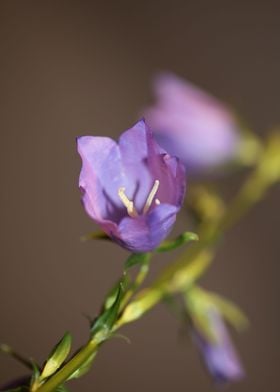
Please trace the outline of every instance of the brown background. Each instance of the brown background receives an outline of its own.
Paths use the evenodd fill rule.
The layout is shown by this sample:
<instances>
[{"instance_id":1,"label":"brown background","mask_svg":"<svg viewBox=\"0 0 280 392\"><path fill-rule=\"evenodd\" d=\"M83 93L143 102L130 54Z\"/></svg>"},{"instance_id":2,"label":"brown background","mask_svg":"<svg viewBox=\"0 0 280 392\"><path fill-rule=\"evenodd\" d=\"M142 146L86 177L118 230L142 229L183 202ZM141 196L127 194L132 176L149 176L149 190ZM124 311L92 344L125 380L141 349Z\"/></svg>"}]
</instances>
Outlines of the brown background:
<instances>
[{"instance_id":1,"label":"brown background","mask_svg":"<svg viewBox=\"0 0 280 392\"><path fill-rule=\"evenodd\" d=\"M79 236L96 228L80 207L77 181L80 165L75 149L75 136L88 133L116 136L136 120L141 109L150 99L149 84L154 73L161 69L174 71L211 91L234 106L260 134L279 121L280 30L278 1L201 1L195 0L151 2L115 1L105 3L90 1L25 1L1 0L0 4L1 20L1 71L0 76L1 166L1 283L0 287L1 309L0 340L39 360L43 360L54 343L69 329L73 333L75 348L87 339L87 323L82 314L95 314L106 291L121 271L126 252L114 246L101 243L80 243ZM252 325L248 332L235 338L247 370L247 379L242 383L231 387L232 391L279 392L279 329L279 191L278 187L226 239L211 270L204 281L205 285L234 299L248 312ZM72 389L78 391L190 391L212 391L213 387L201 367L195 351L187 341L178 341L178 324L164 307L159 307L139 322L123 330L132 340L131 346L120 340L113 340L104 346L97 358L92 372L85 378L72 384ZM0 355L0 382L24 373L24 369L9 358ZM163 261L157 259L153 269L157 270ZM229 185L234 188L238 182L235 178Z\"/></svg>"}]
</instances>

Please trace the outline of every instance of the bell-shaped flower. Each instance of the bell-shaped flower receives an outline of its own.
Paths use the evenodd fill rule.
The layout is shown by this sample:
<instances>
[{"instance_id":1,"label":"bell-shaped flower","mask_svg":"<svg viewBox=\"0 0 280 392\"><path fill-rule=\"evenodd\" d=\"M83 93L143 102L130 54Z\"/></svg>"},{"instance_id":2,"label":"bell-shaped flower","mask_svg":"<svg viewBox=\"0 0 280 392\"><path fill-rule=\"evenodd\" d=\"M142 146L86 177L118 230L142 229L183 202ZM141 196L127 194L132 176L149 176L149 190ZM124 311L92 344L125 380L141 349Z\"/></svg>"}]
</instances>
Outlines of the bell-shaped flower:
<instances>
[{"instance_id":1,"label":"bell-shaped flower","mask_svg":"<svg viewBox=\"0 0 280 392\"><path fill-rule=\"evenodd\" d=\"M228 383L241 380L244 376L244 371L229 335L223 320L219 312L215 307L208 310L207 315L208 328L211 328L211 332L214 338L213 342L206 339L201 333L196 330L194 332L194 339L200 351L201 356L206 367L215 382L219 384Z\"/></svg>"},{"instance_id":2,"label":"bell-shaped flower","mask_svg":"<svg viewBox=\"0 0 280 392\"><path fill-rule=\"evenodd\" d=\"M29 390L27 389L30 383L31 377L32 376L24 376L13 380L5 384L0 386L0 391L14 391Z\"/></svg>"},{"instance_id":3,"label":"bell-shaped flower","mask_svg":"<svg viewBox=\"0 0 280 392\"><path fill-rule=\"evenodd\" d=\"M184 168L177 158L171 156L161 149L155 141L151 132L143 119L121 135L118 143L107 137L84 136L77 139L78 151L82 159L82 167L80 175L79 184L83 194L82 199L86 211L93 220L114 240L127 249L134 252L144 252L152 250L158 246L170 232L183 201L185 190L185 175Z\"/></svg>"},{"instance_id":4,"label":"bell-shaped flower","mask_svg":"<svg viewBox=\"0 0 280 392\"><path fill-rule=\"evenodd\" d=\"M155 79L154 88L154 92L156 100L155 104L146 110L144 114L148 124L156 135L157 140L162 147L170 154L179 157L182 162L186 165L187 173L211 171L212 169L227 163L234 157L237 151L240 138L237 125L234 117L230 110L222 103L190 83L183 80L172 74L161 74Z\"/></svg>"}]
</instances>

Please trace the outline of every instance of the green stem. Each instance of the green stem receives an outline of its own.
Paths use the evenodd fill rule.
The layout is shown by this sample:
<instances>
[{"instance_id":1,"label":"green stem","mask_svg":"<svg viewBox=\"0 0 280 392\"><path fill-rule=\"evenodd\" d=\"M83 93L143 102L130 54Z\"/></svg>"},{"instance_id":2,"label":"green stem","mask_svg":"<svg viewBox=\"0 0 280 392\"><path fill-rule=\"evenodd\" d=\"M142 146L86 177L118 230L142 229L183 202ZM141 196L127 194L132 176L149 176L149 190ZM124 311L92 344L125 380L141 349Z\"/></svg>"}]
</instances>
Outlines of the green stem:
<instances>
[{"instance_id":1,"label":"green stem","mask_svg":"<svg viewBox=\"0 0 280 392\"><path fill-rule=\"evenodd\" d=\"M150 255L147 259L146 262L141 265L138 273L130 289L128 290L123 299L119 310L123 310L131 298L142 284L144 281L149 271L150 264L151 254Z\"/></svg>"},{"instance_id":2,"label":"green stem","mask_svg":"<svg viewBox=\"0 0 280 392\"><path fill-rule=\"evenodd\" d=\"M11 356L19 362L21 363L28 368L32 370L33 370L33 363L28 359L24 357L20 354L16 352L9 346L5 344L1 344L0 347L0 351Z\"/></svg>"},{"instance_id":3,"label":"green stem","mask_svg":"<svg viewBox=\"0 0 280 392\"><path fill-rule=\"evenodd\" d=\"M49 392L54 391L57 387L61 385L78 369L97 351L98 346L98 342L92 339L68 362L52 377L47 381L43 385L37 389L37 392Z\"/></svg>"}]
</instances>

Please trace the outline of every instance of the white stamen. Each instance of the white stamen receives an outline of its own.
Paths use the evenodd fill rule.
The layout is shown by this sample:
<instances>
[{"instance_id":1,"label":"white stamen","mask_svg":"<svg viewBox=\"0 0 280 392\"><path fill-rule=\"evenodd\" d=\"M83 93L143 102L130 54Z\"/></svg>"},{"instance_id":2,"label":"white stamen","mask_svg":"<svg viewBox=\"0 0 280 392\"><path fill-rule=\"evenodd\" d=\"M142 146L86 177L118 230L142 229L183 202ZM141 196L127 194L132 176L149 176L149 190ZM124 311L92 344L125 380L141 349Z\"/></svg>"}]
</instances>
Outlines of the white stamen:
<instances>
[{"instance_id":1,"label":"white stamen","mask_svg":"<svg viewBox=\"0 0 280 392\"><path fill-rule=\"evenodd\" d=\"M160 205L161 204L159 199L155 199L155 203L156 205Z\"/></svg>"},{"instance_id":2,"label":"white stamen","mask_svg":"<svg viewBox=\"0 0 280 392\"><path fill-rule=\"evenodd\" d=\"M143 209L143 214L146 214L148 211L153 202L153 200L158 190L160 182L158 181L160 180L155 180L154 184L149 194Z\"/></svg>"},{"instance_id":3,"label":"white stamen","mask_svg":"<svg viewBox=\"0 0 280 392\"><path fill-rule=\"evenodd\" d=\"M125 193L125 189L124 187L120 187L118 191L118 194L125 207L127 208L127 212L129 216L133 217L133 218L138 216L138 214L134 206L134 205L133 201L129 200Z\"/></svg>"}]
</instances>

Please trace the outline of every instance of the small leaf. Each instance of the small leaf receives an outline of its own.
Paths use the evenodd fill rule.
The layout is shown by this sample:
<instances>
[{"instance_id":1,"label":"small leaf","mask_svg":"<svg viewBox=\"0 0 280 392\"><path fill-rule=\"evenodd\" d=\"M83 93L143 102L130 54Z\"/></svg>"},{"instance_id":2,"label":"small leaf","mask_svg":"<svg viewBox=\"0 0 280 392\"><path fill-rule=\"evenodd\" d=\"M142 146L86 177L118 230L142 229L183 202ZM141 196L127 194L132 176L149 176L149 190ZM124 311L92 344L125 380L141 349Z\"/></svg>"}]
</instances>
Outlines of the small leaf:
<instances>
[{"instance_id":1,"label":"small leaf","mask_svg":"<svg viewBox=\"0 0 280 392\"><path fill-rule=\"evenodd\" d=\"M198 222L212 221L216 221L222 217L225 211L225 205L223 200L217 192L216 190L211 187L200 184L192 187L189 191L188 199L186 201L191 213L195 217Z\"/></svg>"},{"instance_id":2,"label":"small leaf","mask_svg":"<svg viewBox=\"0 0 280 392\"><path fill-rule=\"evenodd\" d=\"M54 392L67 392L70 390L63 385L61 385L55 389Z\"/></svg>"},{"instance_id":3,"label":"small leaf","mask_svg":"<svg viewBox=\"0 0 280 392\"><path fill-rule=\"evenodd\" d=\"M56 372L60 367L67 357L70 351L72 340L72 336L68 333L66 333L59 343L56 345L49 357L44 367L40 376L40 379L44 379L50 376Z\"/></svg>"},{"instance_id":4,"label":"small leaf","mask_svg":"<svg viewBox=\"0 0 280 392\"><path fill-rule=\"evenodd\" d=\"M263 179L267 184L271 184L276 183L280 181L280 134L279 130L271 134L267 142L267 144L260 161L258 170Z\"/></svg>"},{"instance_id":5,"label":"small leaf","mask_svg":"<svg viewBox=\"0 0 280 392\"><path fill-rule=\"evenodd\" d=\"M124 324L129 323L138 319L159 301L162 295L162 291L155 288L149 288L151 289L146 289L141 292L133 301L126 306L123 312L119 321L120 325Z\"/></svg>"},{"instance_id":6,"label":"small leaf","mask_svg":"<svg viewBox=\"0 0 280 392\"><path fill-rule=\"evenodd\" d=\"M30 390L32 392L37 390L40 385L41 381L40 380L40 372L38 367L34 362L33 365L33 372L30 385L31 385Z\"/></svg>"},{"instance_id":7,"label":"small leaf","mask_svg":"<svg viewBox=\"0 0 280 392\"><path fill-rule=\"evenodd\" d=\"M99 240L97 239L104 240L111 240L109 236L105 233L101 231L97 231L88 234L81 237L81 241L85 242L89 240Z\"/></svg>"},{"instance_id":8,"label":"small leaf","mask_svg":"<svg viewBox=\"0 0 280 392\"><path fill-rule=\"evenodd\" d=\"M126 335L114 333L114 334L111 335L111 339L113 338L120 339L124 341L128 344L132 344L131 343L130 337L129 339Z\"/></svg>"},{"instance_id":9,"label":"small leaf","mask_svg":"<svg viewBox=\"0 0 280 392\"><path fill-rule=\"evenodd\" d=\"M183 233L173 240L165 241L155 250L158 252L164 252L169 251L175 249L180 246L188 243L192 241L198 241L199 238L197 234L192 232L185 232Z\"/></svg>"},{"instance_id":10,"label":"small leaf","mask_svg":"<svg viewBox=\"0 0 280 392\"><path fill-rule=\"evenodd\" d=\"M224 318L227 321L238 330L244 329L249 323L247 318L241 310L232 302L214 293L209 292L195 285L192 289L186 291L185 296L185 301L192 320L196 328L203 334L205 338L211 341L213 337L213 331L211 331L211 323L209 323L208 312L213 308L217 310Z\"/></svg>"},{"instance_id":11,"label":"small leaf","mask_svg":"<svg viewBox=\"0 0 280 392\"><path fill-rule=\"evenodd\" d=\"M194 287L187 290L184 296L187 310L194 325L196 330L197 330L210 342L216 342L216 335L209 320L209 309L213 306L206 296L204 291L198 287Z\"/></svg>"},{"instance_id":12,"label":"small leaf","mask_svg":"<svg viewBox=\"0 0 280 392\"><path fill-rule=\"evenodd\" d=\"M151 256L151 254L149 253L132 253L128 258L125 263L125 267L124 267L126 271L132 267L136 265L147 263Z\"/></svg>"},{"instance_id":13,"label":"small leaf","mask_svg":"<svg viewBox=\"0 0 280 392\"><path fill-rule=\"evenodd\" d=\"M244 166L251 166L255 165L259 158L263 148L261 140L253 133L246 127L242 129L241 136L235 159L236 162Z\"/></svg>"},{"instance_id":14,"label":"small leaf","mask_svg":"<svg viewBox=\"0 0 280 392\"><path fill-rule=\"evenodd\" d=\"M191 263L186 264L185 268L181 268L174 272L172 279L166 282L167 289L174 291L178 291L185 290L193 284L193 282L197 280L206 270L209 266L210 263L213 258L213 252L209 249L203 249L193 258ZM181 260L185 263L184 259Z\"/></svg>"},{"instance_id":15,"label":"small leaf","mask_svg":"<svg viewBox=\"0 0 280 392\"><path fill-rule=\"evenodd\" d=\"M0 344L0 352L2 352L9 355L21 363L29 369L33 370L33 363L30 359L26 358L22 355L15 351L9 346L6 344Z\"/></svg>"},{"instance_id":16,"label":"small leaf","mask_svg":"<svg viewBox=\"0 0 280 392\"><path fill-rule=\"evenodd\" d=\"M129 279L127 274L125 272L123 276L123 277L117 281L117 282L109 292L106 297L105 300L103 307L103 310L107 310L108 309L112 306L115 301L119 291L120 284L124 285L123 286L123 287L127 287L129 283Z\"/></svg>"},{"instance_id":17,"label":"small leaf","mask_svg":"<svg viewBox=\"0 0 280 392\"><path fill-rule=\"evenodd\" d=\"M248 318L246 316L238 306L231 301L217 294L213 293L208 293L211 301L219 310L220 312L224 317L232 326L238 330L241 330L246 328L249 324Z\"/></svg>"},{"instance_id":18,"label":"small leaf","mask_svg":"<svg viewBox=\"0 0 280 392\"><path fill-rule=\"evenodd\" d=\"M117 319L120 306L123 297L125 292L126 286L125 287L126 278L126 274L124 274L123 278L119 284L118 291L114 302L111 307L105 310L94 322L91 328L91 334L99 344L100 343L105 340L110 336L111 330L114 324Z\"/></svg>"},{"instance_id":19,"label":"small leaf","mask_svg":"<svg viewBox=\"0 0 280 392\"><path fill-rule=\"evenodd\" d=\"M79 378L87 373L90 369L97 353L97 351L96 351L84 362L82 366L73 373L68 379L68 380L75 379Z\"/></svg>"}]
</instances>

